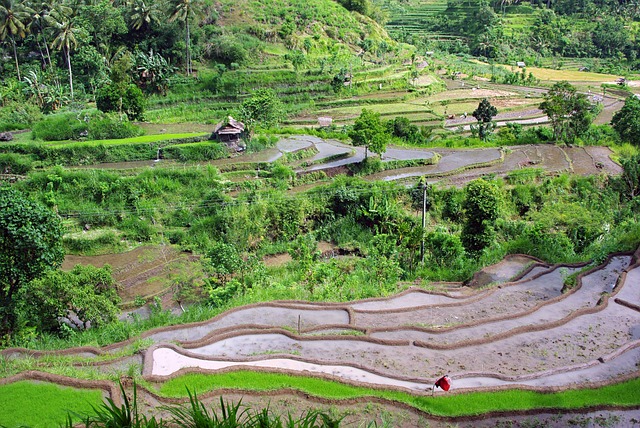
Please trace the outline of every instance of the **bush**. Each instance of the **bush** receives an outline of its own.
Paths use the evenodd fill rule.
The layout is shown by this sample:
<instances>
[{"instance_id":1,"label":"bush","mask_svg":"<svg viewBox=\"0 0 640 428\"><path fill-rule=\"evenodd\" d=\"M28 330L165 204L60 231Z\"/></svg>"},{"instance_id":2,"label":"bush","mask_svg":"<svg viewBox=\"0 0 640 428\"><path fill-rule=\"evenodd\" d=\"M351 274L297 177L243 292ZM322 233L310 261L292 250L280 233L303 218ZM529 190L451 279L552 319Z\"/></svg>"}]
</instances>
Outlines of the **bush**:
<instances>
[{"instance_id":1,"label":"bush","mask_svg":"<svg viewBox=\"0 0 640 428\"><path fill-rule=\"evenodd\" d=\"M549 142L553 140L553 132L551 128L544 126L538 126L540 127L535 127L524 130L517 138L516 144L537 144L545 142Z\"/></svg>"},{"instance_id":2,"label":"bush","mask_svg":"<svg viewBox=\"0 0 640 428\"><path fill-rule=\"evenodd\" d=\"M116 115L110 114L107 114L94 117L90 120L88 128L88 138L94 140L118 139L135 137L143 134L142 128L134 125L127 120L123 120Z\"/></svg>"},{"instance_id":3,"label":"bush","mask_svg":"<svg viewBox=\"0 0 640 428\"><path fill-rule=\"evenodd\" d=\"M243 43L234 36L230 35L223 35L215 38L210 44L206 52L207 57L221 63L228 64L235 63L242 64L248 57L248 52Z\"/></svg>"},{"instance_id":4,"label":"bush","mask_svg":"<svg viewBox=\"0 0 640 428\"><path fill-rule=\"evenodd\" d=\"M524 233L520 237L506 244L508 253L515 253L526 254L534 256L551 263L558 263L572 260L575 255L574 249L570 240L564 233L545 230L539 225L535 224L534 225L525 227Z\"/></svg>"},{"instance_id":5,"label":"bush","mask_svg":"<svg viewBox=\"0 0 640 428\"><path fill-rule=\"evenodd\" d=\"M261 135L251 138L247 145L247 152L251 153L254 152L258 152L266 149L275 147L278 140L278 137L274 135L266 136L268 135Z\"/></svg>"},{"instance_id":6,"label":"bush","mask_svg":"<svg viewBox=\"0 0 640 428\"><path fill-rule=\"evenodd\" d=\"M33 161L31 157L23 155L12 153L5 154L0 154L0 173L6 174L10 174L25 175L32 169L32 165Z\"/></svg>"},{"instance_id":7,"label":"bush","mask_svg":"<svg viewBox=\"0 0 640 428\"><path fill-rule=\"evenodd\" d=\"M38 107L30 103L18 102L7 102L4 107L0 108L0 132L3 132L13 130L26 129L32 126L32 124L42 119L42 115Z\"/></svg>"},{"instance_id":8,"label":"bush","mask_svg":"<svg viewBox=\"0 0 640 428\"><path fill-rule=\"evenodd\" d=\"M385 170L383 163L381 159L377 157L369 156L361 162L353 164L349 164L348 167L353 173L360 175L367 175L372 174L383 171Z\"/></svg>"},{"instance_id":9,"label":"bush","mask_svg":"<svg viewBox=\"0 0 640 428\"><path fill-rule=\"evenodd\" d=\"M64 115L58 115L47 118L37 123L33 126L32 135L32 139L40 139L46 141L62 141L75 139L79 138L82 133L88 131L88 123L80 120L73 114L66 114Z\"/></svg>"},{"instance_id":10,"label":"bush","mask_svg":"<svg viewBox=\"0 0 640 428\"><path fill-rule=\"evenodd\" d=\"M151 240L155 233L154 227L147 221L140 219L136 217L130 217L122 222L122 229L124 232L125 239L126 238L133 241L146 242Z\"/></svg>"},{"instance_id":11,"label":"bush","mask_svg":"<svg viewBox=\"0 0 640 428\"><path fill-rule=\"evenodd\" d=\"M134 84L125 85L115 84L110 84L104 86L96 91L96 105L99 110L103 112L120 112L126 114L129 120L143 120L143 116L145 105L145 100L142 91Z\"/></svg>"}]
</instances>

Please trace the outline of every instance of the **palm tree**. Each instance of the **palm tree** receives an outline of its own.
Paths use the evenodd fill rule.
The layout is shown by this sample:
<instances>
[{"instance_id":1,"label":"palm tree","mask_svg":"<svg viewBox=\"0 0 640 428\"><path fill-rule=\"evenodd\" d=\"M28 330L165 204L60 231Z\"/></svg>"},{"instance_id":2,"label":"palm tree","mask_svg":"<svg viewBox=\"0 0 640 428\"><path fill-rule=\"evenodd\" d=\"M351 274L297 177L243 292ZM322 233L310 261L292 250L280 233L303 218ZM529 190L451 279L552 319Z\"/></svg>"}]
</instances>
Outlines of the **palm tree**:
<instances>
[{"instance_id":1,"label":"palm tree","mask_svg":"<svg viewBox=\"0 0 640 428\"><path fill-rule=\"evenodd\" d=\"M30 18L28 27L30 32L36 35L36 41L42 57L44 65L51 67L52 63L47 39L45 29L49 24L50 15L55 12L55 8L63 7L65 6L53 6L51 0L32 0L27 3L30 9ZM38 35L41 35L46 54L42 52L42 48Z\"/></svg>"},{"instance_id":2,"label":"palm tree","mask_svg":"<svg viewBox=\"0 0 640 428\"><path fill-rule=\"evenodd\" d=\"M153 21L158 22L159 11L158 4L153 0L135 0L130 4L131 8L130 11L131 13L130 18L132 26L136 30L140 30L144 25L149 26Z\"/></svg>"},{"instance_id":3,"label":"palm tree","mask_svg":"<svg viewBox=\"0 0 640 428\"><path fill-rule=\"evenodd\" d=\"M57 25L57 34L52 43L52 47L63 51L63 53L66 58L68 67L70 84L71 99L74 100L73 83L73 79L70 59L71 49L77 46L76 34L79 30L75 28L72 20L68 19L67 21Z\"/></svg>"},{"instance_id":4,"label":"palm tree","mask_svg":"<svg viewBox=\"0 0 640 428\"><path fill-rule=\"evenodd\" d=\"M8 35L13 45L14 56L18 78L18 80L21 80L15 37L16 36L23 38L26 36L27 28L24 22L26 22L30 14L28 7L20 4L13 4L11 0L0 0L0 41L4 41Z\"/></svg>"},{"instance_id":5,"label":"palm tree","mask_svg":"<svg viewBox=\"0 0 640 428\"><path fill-rule=\"evenodd\" d=\"M185 57L186 61L186 71L189 76L192 72L192 69L190 51L190 40L189 21L192 16L198 17L202 16L202 5L201 0L167 0L170 15L169 22L174 22L177 18L185 22L185 31L186 53Z\"/></svg>"}]
</instances>

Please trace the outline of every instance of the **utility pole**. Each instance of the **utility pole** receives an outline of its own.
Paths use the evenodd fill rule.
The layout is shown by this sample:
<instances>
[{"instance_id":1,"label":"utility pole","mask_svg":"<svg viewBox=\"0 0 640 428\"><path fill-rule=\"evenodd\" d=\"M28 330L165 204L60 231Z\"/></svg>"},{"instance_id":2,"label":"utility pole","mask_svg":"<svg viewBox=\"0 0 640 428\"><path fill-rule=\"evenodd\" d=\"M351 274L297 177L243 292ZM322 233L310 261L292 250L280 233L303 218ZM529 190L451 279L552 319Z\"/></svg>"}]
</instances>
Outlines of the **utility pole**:
<instances>
[{"instance_id":1,"label":"utility pole","mask_svg":"<svg viewBox=\"0 0 640 428\"><path fill-rule=\"evenodd\" d=\"M424 231L426 227L426 201L427 189L428 185L425 178L423 185L423 197L422 220L422 229L421 252L421 263L425 264L424 263L425 243Z\"/></svg>"}]
</instances>

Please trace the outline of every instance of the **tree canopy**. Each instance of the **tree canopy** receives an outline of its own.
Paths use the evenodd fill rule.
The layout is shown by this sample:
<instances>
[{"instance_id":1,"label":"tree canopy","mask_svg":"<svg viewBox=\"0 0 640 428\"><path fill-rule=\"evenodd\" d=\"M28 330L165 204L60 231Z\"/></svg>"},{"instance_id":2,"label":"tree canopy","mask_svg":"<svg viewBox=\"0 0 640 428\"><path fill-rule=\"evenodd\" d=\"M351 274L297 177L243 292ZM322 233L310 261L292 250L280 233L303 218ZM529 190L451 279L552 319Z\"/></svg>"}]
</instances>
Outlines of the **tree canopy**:
<instances>
[{"instance_id":1,"label":"tree canopy","mask_svg":"<svg viewBox=\"0 0 640 428\"><path fill-rule=\"evenodd\" d=\"M283 107L281 102L273 89L261 88L254 92L251 98L244 101L241 106L241 120L250 128L258 124L265 126L272 126L278 124L283 118Z\"/></svg>"},{"instance_id":2,"label":"tree canopy","mask_svg":"<svg viewBox=\"0 0 640 428\"><path fill-rule=\"evenodd\" d=\"M622 140L637 146L640 146L640 100L637 96L633 95L627 98L623 107L617 112L613 116L611 124Z\"/></svg>"},{"instance_id":3,"label":"tree canopy","mask_svg":"<svg viewBox=\"0 0 640 428\"><path fill-rule=\"evenodd\" d=\"M482 179L478 179L469 183L465 188L465 199L463 205L465 216L465 221L462 232L461 237L462 244L469 253L473 254L477 254L490 245L494 237L494 230L493 226L499 215L500 211L500 191L496 184Z\"/></svg>"},{"instance_id":4,"label":"tree canopy","mask_svg":"<svg viewBox=\"0 0 640 428\"><path fill-rule=\"evenodd\" d=\"M544 111L551 123L555 141L572 142L587 131L592 121L591 106L586 96L582 93L578 93L576 87L565 81L555 83L544 97L544 101L540 105L540 109Z\"/></svg>"},{"instance_id":5,"label":"tree canopy","mask_svg":"<svg viewBox=\"0 0 640 428\"><path fill-rule=\"evenodd\" d=\"M348 134L351 139L354 146L364 146L366 150L365 153L365 159L367 156L368 149L381 156L386 150L386 146L389 136L387 129L380 119L380 114L368 109L363 109L360 116L356 119L352 129Z\"/></svg>"},{"instance_id":6,"label":"tree canopy","mask_svg":"<svg viewBox=\"0 0 640 428\"><path fill-rule=\"evenodd\" d=\"M478 135L481 140L486 140L491 132L495 126L493 122L492 123L493 118L497 113L497 108L491 104L485 97L479 104L476 110L472 114L474 118L478 121Z\"/></svg>"},{"instance_id":7,"label":"tree canopy","mask_svg":"<svg viewBox=\"0 0 640 428\"><path fill-rule=\"evenodd\" d=\"M19 191L7 186L0 186L0 317L1 321L0 334L7 336L11 335L16 326L16 295L19 290L47 271L59 267L64 259L64 253L61 242L63 230L60 218L54 213L45 207L29 199Z\"/></svg>"}]
</instances>

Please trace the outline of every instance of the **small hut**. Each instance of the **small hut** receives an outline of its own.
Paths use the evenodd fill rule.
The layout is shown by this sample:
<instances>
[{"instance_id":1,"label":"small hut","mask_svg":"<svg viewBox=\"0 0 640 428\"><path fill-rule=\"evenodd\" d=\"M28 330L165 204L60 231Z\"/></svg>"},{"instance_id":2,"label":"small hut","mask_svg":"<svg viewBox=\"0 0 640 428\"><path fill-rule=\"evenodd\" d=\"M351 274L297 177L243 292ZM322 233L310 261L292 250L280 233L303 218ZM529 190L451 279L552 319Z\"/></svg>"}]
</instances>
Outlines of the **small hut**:
<instances>
[{"instance_id":1,"label":"small hut","mask_svg":"<svg viewBox=\"0 0 640 428\"><path fill-rule=\"evenodd\" d=\"M210 139L226 143L231 148L235 148L238 152L240 142L245 132L245 127L244 123L237 121L230 116L228 116L227 120L223 120L216 125L210 138Z\"/></svg>"},{"instance_id":2,"label":"small hut","mask_svg":"<svg viewBox=\"0 0 640 428\"><path fill-rule=\"evenodd\" d=\"M517 61L516 63L517 67L521 68L525 68L526 67L526 63L523 61Z\"/></svg>"}]
</instances>

